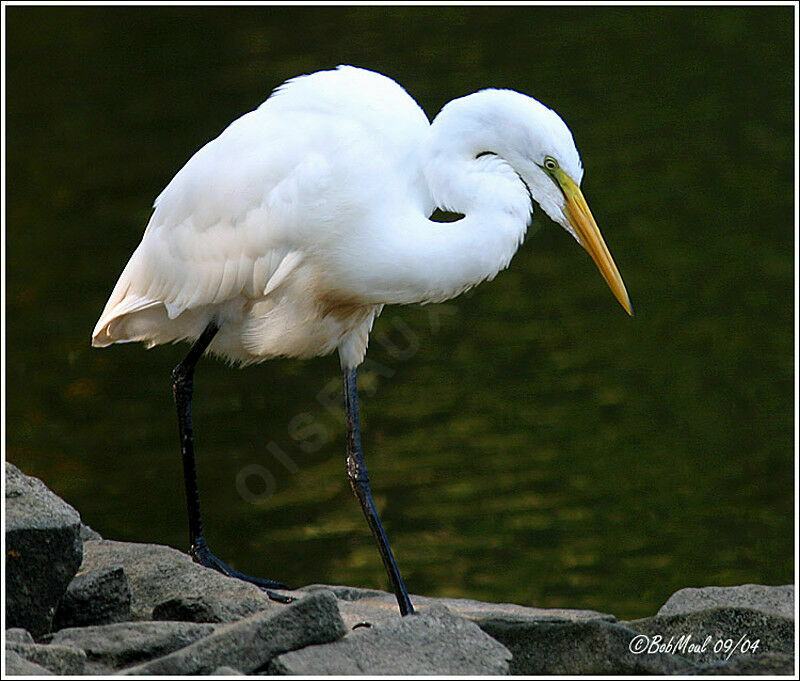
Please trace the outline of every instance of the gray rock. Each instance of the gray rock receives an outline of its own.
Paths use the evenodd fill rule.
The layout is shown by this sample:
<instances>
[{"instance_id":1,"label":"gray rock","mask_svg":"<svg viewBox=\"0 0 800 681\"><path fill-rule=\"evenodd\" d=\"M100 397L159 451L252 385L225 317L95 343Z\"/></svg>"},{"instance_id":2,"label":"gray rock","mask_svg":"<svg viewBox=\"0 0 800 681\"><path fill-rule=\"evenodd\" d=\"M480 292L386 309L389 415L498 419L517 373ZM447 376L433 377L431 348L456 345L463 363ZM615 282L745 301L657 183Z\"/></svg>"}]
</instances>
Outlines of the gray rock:
<instances>
[{"instance_id":1,"label":"gray rock","mask_svg":"<svg viewBox=\"0 0 800 681\"><path fill-rule=\"evenodd\" d=\"M574 620L538 620L488 619L480 623L482 629L509 649L513 655L510 672L519 675L567 675L650 674L661 675L685 673L693 667L688 661L676 655L659 653L635 655L631 651L629 646L638 633L620 624L600 618L579 618Z\"/></svg>"},{"instance_id":2,"label":"gray rock","mask_svg":"<svg viewBox=\"0 0 800 681\"><path fill-rule=\"evenodd\" d=\"M5 658L6 666L6 674L11 675L40 676L52 675L54 673L44 667L30 661L23 657L18 653L12 650L7 649Z\"/></svg>"},{"instance_id":3,"label":"gray rock","mask_svg":"<svg viewBox=\"0 0 800 681\"><path fill-rule=\"evenodd\" d=\"M706 675L795 675L794 656L780 653L768 653L760 656L744 656L734 657L726 662L713 663L698 667L690 674Z\"/></svg>"},{"instance_id":4,"label":"gray rock","mask_svg":"<svg viewBox=\"0 0 800 681\"><path fill-rule=\"evenodd\" d=\"M92 528L82 523L80 533L81 539L84 541L101 540L102 536L96 531Z\"/></svg>"},{"instance_id":5,"label":"gray rock","mask_svg":"<svg viewBox=\"0 0 800 681\"><path fill-rule=\"evenodd\" d=\"M125 670L125 674L180 675L208 674L221 666L229 666L248 674L266 665L276 655L295 649L336 640L343 636L346 630L339 614L333 594L321 592L305 596L291 604L260 613L234 623L220 626L210 635L180 650L142 665Z\"/></svg>"},{"instance_id":6,"label":"gray rock","mask_svg":"<svg viewBox=\"0 0 800 681\"><path fill-rule=\"evenodd\" d=\"M220 666L210 674L213 675L229 676L234 675L245 675L241 671L232 668L228 666Z\"/></svg>"},{"instance_id":7,"label":"gray rock","mask_svg":"<svg viewBox=\"0 0 800 681\"><path fill-rule=\"evenodd\" d=\"M153 608L152 620L167 620L191 622L221 622L213 602L209 602L207 598L201 595L187 596L180 595L164 601Z\"/></svg>"},{"instance_id":8,"label":"gray rock","mask_svg":"<svg viewBox=\"0 0 800 681\"><path fill-rule=\"evenodd\" d=\"M87 542L81 572L124 565L131 593L131 619L136 620L150 620L155 607L172 599L201 599L207 604L216 622L232 622L260 611L277 607L261 589L243 581L227 577L216 571L194 563L190 556L167 546L99 540Z\"/></svg>"},{"instance_id":9,"label":"gray rock","mask_svg":"<svg viewBox=\"0 0 800 681\"><path fill-rule=\"evenodd\" d=\"M731 656L758 656L768 653L791 654L794 649L794 623L792 619L741 608L716 608L708 610L669 616L657 616L624 623L630 628L646 636L652 641L656 636L666 643L672 639L678 647L676 652L696 664L704 664L722 661ZM678 646L683 636L686 646L683 650ZM700 647L692 649L688 647L693 644ZM753 650L753 644L757 641L757 647Z\"/></svg>"},{"instance_id":10,"label":"gray rock","mask_svg":"<svg viewBox=\"0 0 800 681\"><path fill-rule=\"evenodd\" d=\"M306 591L312 593L318 591L330 591L336 596L338 600L347 601L356 601L367 598L384 598L395 599L394 595L388 592L378 590L342 585L334 585L314 584L299 588L298 591Z\"/></svg>"},{"instance_id":11,"label":"gray rock","mask_svg":"<svg viewBox=\"0 0 800 681\"><path fill-rule=\"evenodd\" d=\"M86 662L86 654L81 650L73 647L54 645L48 645L24 643L16 643L8 642L5 650L15 652L27 660L43 667L58 675L83 675Z\"/></svg>"},{"instance_id":12,"label":"gray rock","mask_svg":"<svg viewBox=\"0 0 800 681\"><path fill-rule=\"evenodd\" d=\"M6 503L5 512L6 550L6 626L26 628L36 638L49 631L55 608L81 563L82 543L80 536L81 517L73 508L50 491L39 479L27 476L12 464L6 462Z\"/></svg>"},{"instance_id":13,"label":"gray rock","mask_svg":"<svg viewBox=\"0 0 800 681\"><path fill-rule=\"evenodd\" d=\"M505 647L483 632L478 626L464 618L454 615L442 606L432 606L423 612L407 617L397 617L369 628L359 628L335 643L311 646L278 656L270 665L267 671L271 674L316 675L500 675L508 673L511 654Z\"/></svg>"},{"instance_id":14,"label":"gray rock","mask_svg":"<svg viewBox=\"0 0 800 681\"><path fill-rule=\"evenodd\" d=\"M167 654L189 645L214 632L214 625L177 622L128 622L112 624L60 630L53 635L51 644L72 646L83 650L86 654L88 662L96 672L99 668L114 669L141 663Z\"/></svg>"},{"instance_id":15,"label":"gray rock","mask_svg":"<svg viewBox=\"0 0 800 681\"><path fill-rule=\"evenodd\" d=\"M487 603L466 599L434 599L412 594L411 599L419 613L436 604L446 607L452 612L476 623L487 633L510 649L514 656L511 662L511 672L521 674L550 673L670 673L691 668L689 663L672 655L661 655L638 657L630 654L627 647L637 633L620 626L606 627L617 621L613 615L590 610L544 609L508 604ZM386 592L342 586L329 587L340 597L338 604L343 619L349 630L358 631L364 627L381 625L397 619L399 615L395 595ZM585 641L590 650L577 655L571 637ZM313 585L299 590L314 591L327 588L322 585ZM546 646L550 648L544 653L539 649Z\"/></svg>"},{"instance_id":16,"label":"gray rock","mask_svg":"<svg viewBox=\"0 0 800 681\"><path fill-rule=\"evenodd\" d=\"M523 622L555 622L568 621L572 622L595 621L615 622L617 618L613 615L585 609L537 608L505 603L491 603L476 601L468 599L458 599L442 598L435 601L453 611L479 624L486 621Z\"/></svg>"},{"instance_id":17,"label":"gray rock","mask_svg":"<svg viewBox=\"0 0 800 681\"><path fill-rule=\"evenodd\" d=\"M33 643L35 642L32 636L27 630L20 628L12 628L5 631L5 638L6 642L23 643Z\"/></svg>"},{"instance_id":18,"label":"gray rock","mask_svg":"<svg viewBox=\"0 0 800 681\"><path fill-rule=\"evenodd\" d=\"M685 588L674 593L658 611L657 616L667 616L723 607L743 608L787 618L794 618L794 585L772 586L750 584L732 587L720 587L714 586L699 588Z\"/></svg>"},{"instance_id":19,"label":"gray rock","mask_svg":"<svg viewBox=\"0 0 800 681\"><path fill-rule=\"evenodd\" d=\"M488 603L469 599L435 598L412 595L411 600L417 610L421 612L434 605L439 605L482 626L484 622L527 623L525 622L602 620L613 622L617 619L612 615L590 610L566 609L543 609L504 603ZM313 592L320 590L333 591L339 599L339 610L349 630L358 625L373 625L395 619L400 616L395 596L388 592L342 586L311 585L297 590Z\"/></svg>"},{"instance_id":20,"label":"gray rock","mask_svg":"<svg viewBox=\"0 0 800 681\"><path fill-rule=\"evenodd\" d=\"M512 673L534 673L526 671L530 666L529 654L531 644L542 635L551 636L562 630L559 626L565 626L588 637L598 639L608 650L617 650L610 643L617 640L612 633L617 630L607 628L602 625L615 622L616 618L612 615L590 610L564 609L542 609L509 604L499 604L464 601L455 601L452 607L448 598L443 601L462 615L472 620L487 633L508 647L514 655L511 664ZM556 625L550 629L542 628L548 623Z\"/></svg>"},{"instance_id":21,"label":"gray rock","mask_svg":"<svg viewBox=\"0 0 800 681\"><path fill-rule=\"evenodd\" d=\"M509 604L497 604L457 599L439 599L442 603L478 624L485 632L508 647L512 653L511 674L594 674L627 673L667 674L686 669L689 665L671 655L659 655L643 660L631 656L627 647L634 633L616 624L616 618L612 615L591 610L569 609L542 609ZM577 640L583 642L581 646L576 645Z\"/></svg>"},{"instance_id":22,"label":"gray rock","mask_svg":"<svg viewBox=\"0 0 800 681\"><path fill-rule=\"evenodd\" d=\"M123 567L100 569L78 574L69 585L65 594L58 606L53 621L53 630L65 628L129 621L131 613L131 593Z\"/></svg>"}]
</instances>

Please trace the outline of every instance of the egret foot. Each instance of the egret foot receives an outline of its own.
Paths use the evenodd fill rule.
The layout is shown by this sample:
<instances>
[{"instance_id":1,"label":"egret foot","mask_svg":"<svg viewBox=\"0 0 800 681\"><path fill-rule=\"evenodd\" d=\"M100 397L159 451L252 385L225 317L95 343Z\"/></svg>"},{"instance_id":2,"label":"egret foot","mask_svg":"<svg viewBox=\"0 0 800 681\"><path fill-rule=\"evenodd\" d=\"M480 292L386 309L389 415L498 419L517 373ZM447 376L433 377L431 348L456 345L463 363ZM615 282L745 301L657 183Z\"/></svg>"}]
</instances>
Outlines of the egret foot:
<instances>
[{"instance_id":1,"label":"egret foot","mask_svg":"<svg viewBox=\"0 0 800 681\"><path fill-rule=\"evenodd\" d=\"M213 554L207 546L195 547L190 550L190 554L195 562L206 567L211 568L227 576L241 580L255 585L262 589L271 600L284 604L294 602L295 598L278 594L270 589L288 589L288 587L280 582L249 576L229 566Z\"/></svg>"}]
</instances>

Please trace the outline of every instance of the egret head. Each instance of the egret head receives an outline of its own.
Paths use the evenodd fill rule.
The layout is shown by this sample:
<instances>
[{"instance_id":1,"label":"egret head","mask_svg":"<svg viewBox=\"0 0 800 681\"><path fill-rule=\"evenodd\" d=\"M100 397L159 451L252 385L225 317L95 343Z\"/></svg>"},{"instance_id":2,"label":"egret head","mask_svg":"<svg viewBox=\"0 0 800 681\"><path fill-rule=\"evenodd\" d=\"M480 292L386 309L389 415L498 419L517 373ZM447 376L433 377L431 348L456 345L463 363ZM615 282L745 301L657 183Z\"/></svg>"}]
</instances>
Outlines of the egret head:
<instances>
[{"instance_id":1,"label":"egret head","mask_svg":"<svg viewBox=\"0 0 800 681\"><path fill-rule=\"evenodd\" d=\"M474 140L478 153L491 152L506 161L525 184L531 197L553 221L559 224L581 244L591 257L619 302L628 313L632 314L631 304L623 282L580 188L583 172L581 160L570 131L559 115L533 98L511 90L487 89L452 102L445 107L436 119L450 115L461 119L460 126L465 138Z\"/></svg>"}]
</instances>

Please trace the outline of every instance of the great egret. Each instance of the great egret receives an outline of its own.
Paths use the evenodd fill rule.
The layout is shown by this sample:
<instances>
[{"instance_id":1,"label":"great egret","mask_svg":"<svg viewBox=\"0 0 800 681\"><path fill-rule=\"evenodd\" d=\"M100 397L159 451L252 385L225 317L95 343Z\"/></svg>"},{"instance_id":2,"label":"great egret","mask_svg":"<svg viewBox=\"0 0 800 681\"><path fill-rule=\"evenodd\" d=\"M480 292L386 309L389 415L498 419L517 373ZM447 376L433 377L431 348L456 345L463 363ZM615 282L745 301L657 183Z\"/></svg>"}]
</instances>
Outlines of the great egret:
<instances>
[{"instance_id":1,"label":"great egret","mask_svg":"<svg viewBox=\"0 0 800 681\"><path fill-rule=\"evenodd\" d=\"M376 541L403 616L414 611L373 502L360 442L356 372L365 355L370 329L385 304L431 303L452 298L505 269L523 240L535 202L586 249L623 308L632 314L626 288L581 192L582 164L570 131L558 114L534 99L511 90L487 89L449 102L431 122L404 89L388 77L348 65L287 80L257 109L240 117L192 157L157 198L144 236L122 273L93 332L92 345L102 347L117 342L143 341L148 347L181 340L194 341L186 357L173 371L189 520L191 554L197 562L259 585L278 600L277 582L248 577L227 566L210 551L203 535L193 447L191 406L194 366L206 351L243 365L281 356L306 358L338 351L344 376L347 438L347 475ZM463 214L456 222L440 223L429 219L436 208Z\"/></svg>"}]
</instances>

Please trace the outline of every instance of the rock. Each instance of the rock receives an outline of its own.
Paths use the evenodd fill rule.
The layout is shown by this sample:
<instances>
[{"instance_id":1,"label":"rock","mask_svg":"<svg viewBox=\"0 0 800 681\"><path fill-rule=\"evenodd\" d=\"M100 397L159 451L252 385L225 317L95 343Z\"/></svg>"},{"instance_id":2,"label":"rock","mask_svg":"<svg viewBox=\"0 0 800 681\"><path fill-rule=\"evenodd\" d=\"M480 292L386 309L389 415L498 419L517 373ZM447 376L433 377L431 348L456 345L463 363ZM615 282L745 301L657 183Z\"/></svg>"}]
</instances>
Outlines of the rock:
<instances>
[{"instance_id":1,"label":"rock","mask_svg":"<svg viewBox=\"0 0 800 681\"><path fill-rule=\"evenodd\" d=\"M34 643L34 640L30 633L26 630L21 628L12 628L5 631L5 638L6 642L23 643Z\"/></svg>"},{"instance_id":2,"label":"rock","mask_svg":"<svg viewBox=\"0 0 800 681\"><path fill-rule=\"evenodd\" d=\"M726 662L712 663L698 667L689 674L706 675L794 675L794 655L775 653L769 653L759 656L744 656L734 657Z\"/></svg>"},{"instance_id":3,"label":"rock","mask_svg":"<svg viewBox=\"0 0 800 681\"><path fill-rule=\"evenodd\" d=\"M38 479L24 475L18 468L6 461L6 504L5 513L6 552L6 626L26 628L36 638L49 631L55 608L81 563L82 543L80 536L81 517L73 508L54 494Z\"/></svg>"},{"instance_id":4,"label":"rock","mask_svg":"<svg viewBox=\"0 0 800 681\"><path fill-rule=\"evenodd\" d=\"M618 623L597 618L586 619L551 621L519 621L487 620L481 624L482 629L506 646L512 652L511 673L523 675L590 675L651 674L662 675L684 673L693 666L678 655L658 653L638 655L632 653L629 646L638 633Z\"/></svg>"},{"instance_id":5,"label":"rock","mask_svg":"<svg viewBox=\"0 0 800 681\"><path fill-rule=\"evenodd\" d=\"M124 565L131 593L131 619L136 620L151 620L155 607L174 599L198 599L203 601L216 622L232 622L260 611L277 607L262 590L252 584L227 577L216 571L194 563L190 556L167 546L99 540L87 542L81 572Z\"/></svg>"},{"instance_id":6,"label":"rock","mask_svg":"<svg viewBox=\"0 0 800 681\"><path fill-rule=\"evenodd\" d=\"M295 649L336 640L342 637L346 631L338 611L335 597L329 593L321 592L307 595L289 605L277 607L230 624L220 626L210 635L169 655L126 670L126 674L183 675L209 674L221 666L228 666L248 674L266 665L274 656Z\"/></svg>"},{"instance_id":7,"label":"rock","mask_svg":"<svg viewBox=\"0 0 800 681\"><path fill-rule=\"evenodd\" d=\"M794 620L743 608L717 608L668 616L657 616L624 623L629 627L646 636L650 641L657 640L667 643L672 639L676 646L676 653L685 657L695 664L704 664L721 661L734 656L758 656L768 653L791 654L794 649ZM699 648L689 648L693 643ZM685 643L681 649L681 640Z\"/></svg>"},{"instance_id":8,"label":"rock","mask_svg":"<svg viewBox=\"0 0 800 681\"><path fill-rule=\"evenodd\" d=\"M58 675L83 675L86 662L86 655L82 650L72 647L56 645L48 645L24 643L6 643L6 650L15 652L27 660L41 666Z\"/></svg>"},{"instance_id":9,"label":"rock","mask_svg":"<svg viewBox=\"0 0 800 681\"><path fill-rule=\"evenodd\" d=\"M714 586L699 588L685 588L674 593L658 611L657 616L676 615L722 607L744 608L782 617L794 618L794 585L772 586L747 584L733 587L720 587Z\"/></svg>"},{"instance_id":10,"label":"rock","mask_svg":"<svg viewBox=\"0 0 800 681\"><path fill-rule=\"evenodd\" d=\"M5 659L5 670L8 675L42 676L53 675L53 672L39 665L28 660L15 651L7 649Z\"/></svg>"},{"instance_id":11,"label":"rock","mask_svg":"<svg viewBox=\"0 0 800 681\"><path fill-rule=\"evenodd\" d=\"M585 675L590 674L777 675L794 673L794 587L753 585L683 589L672 595L655 617L620 623L612 615L586 610L544 609L460 599L434 599L412 595L417 615L401 619L393 593L355 587L312 585L292 594L299 599L289 605L278 605L257 587L195 564L188 555L164 546L107 541L82 522L78 513L35 479L6 464L7 619L6 672L17 675L143 674L188 675L296 674L301 675Z\"/></svg>"},{"instance_id":12,"label":"rock","mask_svg":"<svg viewBox=\"0 0 800 681\"><path fill-rule=\"evenodd\" d=\"M100 569L78 574L69 585L65 594L58 606L53 621L53 630L65 628L129 621L131 613L131 593L123 567Z\"/></svg>"},{"instance_id":13,"label":"rock","mask_svg":"<svg viewBox=\"0 0 800 681\"><path fill-rule=\"evenodd\" d=\"M102 540L102 536L96 531L92 528L87 525L83 524L81 525L80 534L82 541Z\"/></svg>"},{"instance_id":14,"label":"rock","mask_svg":"<svg viewBox=\"0 0 800 681\"><path fill-rule=\"evenodd\" d=\"M174 620L188 622L220 622L219 615L216 611L214 604L201 595L193 596L176 596L160 603L153 608L152 616L153 620Z\"/></svg>"},{"instance_id":15,"label":"rock","mask_svg":"<svg viewBox=\"0 0 800 681\"><path fill-rule=\"evenodd\" d=\"M106 669L116 669L140 663L162 656L189 645L214 632L214 625L179 622L128 622L78 628L63 629L55 633L52 638L52 644L73 646L84 651L88 662L97 671L99 666Z\"/></svg>"},{"instance_id":16,"label":"rock","mask_svg":"<svg viewBox=\"0 0 800 681\"><path fill-rule=\"evenodd\" d=\"M674 655L633 656L626 647L638 633L616 623L616 618L612 615L590 610L556 609L542 609L509 604L486 603L467 599L434 599L413 595L411 599L419 613L436 604L447 607L451 612L471 620L485 632L507 647L513 654L510 667L512 674L652 673L661 674L674 673L692 668L690 663ZM339 609L349 630L360 631L366 624L374 627L395 620L399 615L394 595L387 592L336 586L329 588L340 596ZM312 585L299 591L314 591L326 588L322 585ZM574 640L583 641L587 649L583 650L574 644Z\"/></svg>"},{"instance_id":17,"label":"rock","mask_svg":"<svg viewBox=\"0 0 800 681\"><path fill-rule=\"evenodd\" d=\"M270 665L267 671L272 674L315 675L502 675L508 673L511 654L505 647L484 633L477 625L452 613L442 606L431 606L426 611L407 617L398 616L369 628L360 628L335 643L311 646L278 656Z\"/></svg>"},{"instance_id":18,"label":"rock","mask_svg":"<svg viewBox=\"0 0 800 681\"><path fill-rule=\"evenodd\" d=\"M689 668L688 664L670 655L651 657L644 661L631 656L627 647L635 633L617 624L613 615L590 610L566 609L542 609L509 604L497 604L458 599L438 599L441 603L478 624L482 630L506 646L512 653L511 674L598 674L631 673L666 674Z\"/></svg>"},{"instance_id":19,"label":"rock","mask_svg":"<svg viewBox=\"0 0 800 681\"><path fill-rule=\"evenodd\" d=\"M552 622L569 621L573 622L592 621L599 621L616 622L616 616L592 610L552 608L547 609L523 606L505 603L491 603L476 601L468 599L457 599L443 598L434 600L453 611L479 624L490 621L517 622Z\"/></svg>"},{"instance_id":20,"label":"rock","mask_svg":"<svg viewBox=\"0 0 800 681\"><path fill-rule=\"evenodd\" d=\"M612 615L590 610L566 609L543 609L504 603L488 603L469 599L435 598L413 595L411 599L417 611L423 611L433 605L445 606L449 610L482 626L484 622L523 622L603 620L613 622L617 619ZM311 585L297 590L312 592L323 590L333 591L339 599L339 610L349 630L358 625L368 624L372 625L396 619L399 615L396 597L388 592L353 587L337 586Z\"/></svg>"},{"instance_id":21,"label":"rock","mask_svg":"<svg viewBox=\"0 0 800 681\"><path fill-rule=\"evenodd\" d=\"M345 601L356 601L368 598L386 598L395 599L394 595L388 592L378 590L342 585L334 585L314 584L297 589L301 591L313 592L322 590L334 593L338 600Z\"/></svg>"}]
</instances>

